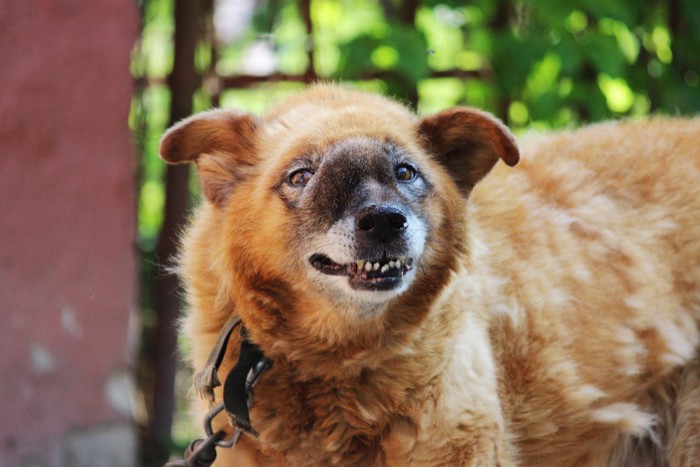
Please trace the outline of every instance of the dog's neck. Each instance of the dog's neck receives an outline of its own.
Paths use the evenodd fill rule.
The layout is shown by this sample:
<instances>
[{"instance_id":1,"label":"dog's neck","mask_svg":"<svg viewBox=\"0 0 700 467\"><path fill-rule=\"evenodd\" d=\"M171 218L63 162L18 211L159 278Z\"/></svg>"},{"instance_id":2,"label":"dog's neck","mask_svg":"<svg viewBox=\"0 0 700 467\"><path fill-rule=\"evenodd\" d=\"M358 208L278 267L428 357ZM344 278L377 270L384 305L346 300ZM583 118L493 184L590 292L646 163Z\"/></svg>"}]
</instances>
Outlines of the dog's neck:
<instances>
[{"instance_id":1,"label":"dog's neck","mask_svg":"<svg viewBox=\"0 0 700 467\"><path fill-rule=\"evenodd\" d=\"M427 349L433 355L453 330L450 325L456 318L451 310L440 308L439 303L443 298L441 293L455 274L459 274L463 267L461 261L455 260L436 271L424 270L408 292L384 304L372 305L372 309L358 305L356 310L345 310L342 316L337 316L338 304L330 298L319 299L318 295L312 294L307 295L298 288L280 287L275 303L271 305L261 299L250 300L236 308L248 311L244 321L253 341L258 344L266 355L274 361L286 361L300 380L316 379L353 380L370 371L381 369L389 361L394 361ZM258 316L269 316L264 307L276 304L295 303L299 310L290 310L284 319L264 328L255 320ZM293 296L282 298L281 291L293 290ZM325 329L327 317L333 317L333 322Z\"/></svg>"},{"instance_id":2,"label":"dog's neck","mask_svg":"<svg viewBox=\"0 0 700 467\"><path fill-rule=\"evenodd\" d=\"M299 320L291 320L278 322L274 327L261 328L257 322L250 322L257 315L263 315L263 310L252 310L244 320L253 341L258 344L266 355L274 361L286 361L300 379L318 379L353 380L365 372L381 368L386 362L414 352L415 344L428 338L433 318L426 319L433 300L426 300L432 295L421 293L406 295L384 305L374 305L370 311L365 307L358 307L356 316L352 318L352 310L345 310L344 321L338 317L326 330L324 321L317 316L331 316L338 307L332 300L322 301L317 297L313 298L315 316L310 313L297 314ZM238 309L260 306L261 300L244 303ZM310 305L305 311L312 310Z\"/></svg>"}]
</instances>

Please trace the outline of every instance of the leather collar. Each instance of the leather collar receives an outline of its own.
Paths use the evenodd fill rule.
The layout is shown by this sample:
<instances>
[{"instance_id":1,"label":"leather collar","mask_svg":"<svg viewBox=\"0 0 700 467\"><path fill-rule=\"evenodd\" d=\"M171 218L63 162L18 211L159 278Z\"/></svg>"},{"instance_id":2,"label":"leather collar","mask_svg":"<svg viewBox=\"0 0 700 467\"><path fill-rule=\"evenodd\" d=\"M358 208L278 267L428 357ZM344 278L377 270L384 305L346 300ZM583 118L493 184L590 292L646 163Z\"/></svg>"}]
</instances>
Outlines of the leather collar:
<instances>
[{"instance_id":1,"label":"leather collar","mask_svg":"<svg viewBox=\"0 0 700 467\"><path fill-rule=\"evenodd\" d=\"M231 335L234 329L240 325L240 344L238 360L225 379L223 391L223 403L231 425L236 428L255 436L259 434L252 428L248 409L252 406L252 390L261 374L272 366L272 361L266 357L260 348L249 340L247 331L239 317L231 316L224 325L208 358L204 369L195 375L195 388L201 396L207 398L213 403L215 398L213 389L221 385L220 380L217 373L225 355Z\"/></svg>"}]
</instances>

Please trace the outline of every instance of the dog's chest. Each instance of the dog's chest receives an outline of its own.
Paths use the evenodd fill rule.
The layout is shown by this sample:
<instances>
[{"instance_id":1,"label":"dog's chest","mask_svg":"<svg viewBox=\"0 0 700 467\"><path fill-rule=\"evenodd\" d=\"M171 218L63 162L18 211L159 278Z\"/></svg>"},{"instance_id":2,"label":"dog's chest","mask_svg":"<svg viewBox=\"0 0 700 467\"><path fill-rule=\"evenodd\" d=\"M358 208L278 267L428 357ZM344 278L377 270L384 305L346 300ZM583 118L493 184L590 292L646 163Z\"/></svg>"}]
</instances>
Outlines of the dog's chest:
<instances>
[{"instance_id":1,"label":"dog's chest","mask_svg":"<svg viewBox=\"0 0 700 467\"><path fill-rule=\"evenodd\" d=\"M402 388L387 386L388 380L379 381L364 376L358 380L345 382L314 380L297 382L290 375L272 370L256 389L255 400L251 415L253 426L260 431L260 448L264 451L283 453L286 461L295 464L313 465L335 463L341 463L346 465L382 463L386 456L383 441L388 436L397 420L407 420L406 414L414 409L415 401L408 398L409 392ZM405 444L412 445L410 437L400 430L397 435L391 437L391 450L406 451Z\"/></svg>"},{"instance_id":2,"label":"dog's chest","mask_svg":"<svg viewBox=\"0 0 700 467\"><path fill-rule=\"evenodd\" d=\"M454 356L444 352L438 363L429 361L430 351L395 361L385 369L362 372L356 379L296 381L291 370L280 365L264 376L256 390L251 417L254 427L260 431L259 448L262 452L281 453L290 464L317 465L339 463L343 465L406 465L411 462L426 464L462 462L466 459L477 459L492 464L499 454L502 425L496 392L495 379L488 366L476 365L483 374L477 374L465 367L470 362L491 360L485 344L482 348L463 348L458 345ZM472 322L472 335L477 326Z\"/></svg>"}]
</instances>

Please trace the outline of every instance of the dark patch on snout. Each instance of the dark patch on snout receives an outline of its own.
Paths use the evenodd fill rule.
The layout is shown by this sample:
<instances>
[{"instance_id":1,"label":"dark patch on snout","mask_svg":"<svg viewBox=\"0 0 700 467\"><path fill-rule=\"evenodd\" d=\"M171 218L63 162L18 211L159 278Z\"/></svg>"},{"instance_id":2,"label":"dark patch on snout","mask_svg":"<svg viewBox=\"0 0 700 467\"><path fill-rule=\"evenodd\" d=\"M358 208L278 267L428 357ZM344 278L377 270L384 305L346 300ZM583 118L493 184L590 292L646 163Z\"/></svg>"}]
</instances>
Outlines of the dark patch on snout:
<instances>
[{"instance_id":1,"label":"dark patch on snout","mask_svg":"<svg viewBox=\"0 0 700 467\"><path fill-rule=\"evenodd\" d=\"M390 148L375 140L357 138L340 142L331 147L323 158L323 162L318 172L313 196L315 207L315 212L322 216L325 225L329 226L342 217L359 196L366 197L364 183L369 180L375 180L380 185L391 185L390 169L392 164Z\"/></svg>"},{"instance_id":2,"label":"dark patch on snout","mask_svg":"<svg viewBox=\"0 0 700 467\"><path fill-rule=\"evenodd\" d=\"M310 188L308 204L303 207L313 211L313 215L326 229L344 216L356 214L373 206L394 205L394 209L401 210L425 197L429 191L430 185L422 178L412 185L399 183L395 176L395 169L397 165L409 159L409 155L393 142L359 137L338 142L326 151Z\"/></svg>"}]
</instances>

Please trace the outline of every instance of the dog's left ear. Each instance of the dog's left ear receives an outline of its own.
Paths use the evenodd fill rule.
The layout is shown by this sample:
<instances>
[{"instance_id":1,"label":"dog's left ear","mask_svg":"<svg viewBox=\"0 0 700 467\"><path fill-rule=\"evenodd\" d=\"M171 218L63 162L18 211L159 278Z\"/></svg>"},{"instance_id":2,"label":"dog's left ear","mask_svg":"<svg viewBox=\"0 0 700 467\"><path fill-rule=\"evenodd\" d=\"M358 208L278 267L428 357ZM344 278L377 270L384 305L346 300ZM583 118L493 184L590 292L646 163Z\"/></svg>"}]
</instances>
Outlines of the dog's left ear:
<instances>
[{"instance_id":1,"label":"dog's left ear","mask_svg":"<svg viewBox=\"0 0 700 467\"><path fill-rule=\"evenodd\" d=\"M488 173L500 158L510 166L516 165L519 160L519 151L513 135L506 126L490 114L472 108L453 108L422 119L418 128L419 138L424 147L452 176L463 195L467 196L475 185L479 181Z\"/></svg>"}]
</instances>

